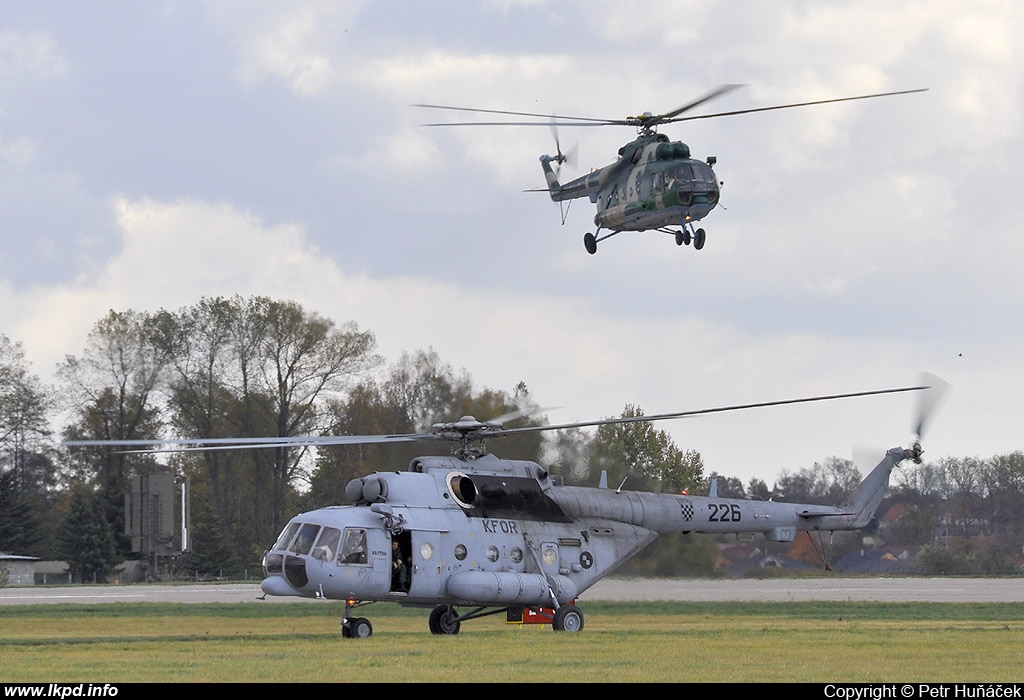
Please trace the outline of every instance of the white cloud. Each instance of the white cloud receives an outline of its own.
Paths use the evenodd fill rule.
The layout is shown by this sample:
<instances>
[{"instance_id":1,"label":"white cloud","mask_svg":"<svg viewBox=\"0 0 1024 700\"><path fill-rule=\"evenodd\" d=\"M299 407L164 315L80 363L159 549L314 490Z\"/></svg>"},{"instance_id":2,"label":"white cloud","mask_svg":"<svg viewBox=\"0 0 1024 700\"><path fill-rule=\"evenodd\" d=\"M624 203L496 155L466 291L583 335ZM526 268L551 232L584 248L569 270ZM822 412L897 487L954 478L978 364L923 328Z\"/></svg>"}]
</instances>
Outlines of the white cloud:
<instances>
[{"instance_id":1,"label":"white cloud","mask_svg":"<svg viewBox=\"0 0 1024 700\"><path fill-rule=\"evenodd\" d=\"M11 31L0 32L0 77L19 77L23 76L42 77L54 76L63 73L67 67L67 63L55 39L44 33L21 34Z\"/></svg>"},{"instance_id":2,"label":"white cloud","mask_svg":"<svg viewBox=\"0 0 1024 700\"><path fill-rule=\"evenodd\" d=\"M246 84L257 84L266 80L285 82L295 94L309 96L320 94L333 84L341 69L339 62L343 60L338 48L344 44L344 36L365 2L326 3L322 2L292 2L285 4L273 2L238 2L225 1L209 3L210 10L218 17L232 37L239 53L239 75Z\"/></svg>"},{"instance_id":3,"label":"white cloud","mask_svg":"<svg viewBox=\"0 0 1024 700\"><path fill-rule=\"evenodd\" d=\"M229 205L187 200L169 202L119 199L115 204L124 238L123 250L95 276L52 289L12 294L16 302L2 311L13 338L24 341L38 371L81 349L92 324L109 310L175 308L195 303L201 296L260 295L293 300L340 323L353 320L377 335L383 353L393 360L402 352L434 347L444 360L469 371L481 385L509 391L522 379L545 405L567 405L552 420L589 420L618 414L626 403L635 403L654 413L792 396L798 388L813 393L874 387L881 368L871 357L884 356L883 366L910 352L897 342L880 349L878 342L823 338L810 334L756 336L682 312L678 317L645 319L605 313L589 300L481 291L450 282L409 277L378 279L346 276L306 241L301 225L269 226ZM761 416L746 444L735 444L729 421L671 426L682 441L704 451L714 468L727 473L758 473L761 444L783 451L810 426L778 431L776 418ZM848 428L820 434L825 441ZM828 380L840 372L842 383ZM845 450L846 437L835 448Z\"/></svg>"},{"instance_id":4,"label":"white cloud","mask_svg":"<svg viewBox=\"0 0 1024 700\"><path fill-rule=\"evenodd\" d=\"M470 12L408 4L216 0L181 12L145 10L146 32L96 10L95 21L80 27L59 12L34 11L29 31L0 31L0 81L25 93L0 105L0 164L7 176L0 203L8 252L0 287L0 331L24 343L39 372L82 347L88 328L110 308L175 308L211 295L256 294L292 299L339 322L353 320L376 333L386 356L429 347L485 385L504 390L524 379L542 404L566 406L552 420L587 419L617 414L628 401L651 413L907 383L923 368L947 375L956 390L929 454L990 454L1015 445L1020 377L1017 271L1024 244L1017 232L1023 50L1018 41L1024 12L1011 3L812 3L768 4L674 2L640 14L614 2L552 4L499 0ZM706 250L677 249L664 234L622 235L587 257L579 239L592 226L593 206L578 201L560 228L557 204L519 191L542 183L537 156L554 147L548 129L426 130L416 125L436 117L408 106L421 102L610 118L672 109L722 82L748 86L707 107L714 111L913 87L932 88L921 95L665 126L664 134L688 142L696 155L718 155L724 207L709 218ZM910 399L878 400L678 421L671 429L678 442L704 451L710 469L764 477L847 451L853 441L894 444L907 437ZM631 129L561 130L563 148L579 140L579 173L612 162ZM154 44L126 65L102 41L139 42ZM166 76L164 101L138 92L136 75ZM69 72L65 52L83 66L82 81L40 79ZM225 44L235 59L223 76ZM195 83L187 101L175 87ZM52 281L81 268L89 275ZM232 90L241 77L253 90Z\"/></svg>"}]
</instances>

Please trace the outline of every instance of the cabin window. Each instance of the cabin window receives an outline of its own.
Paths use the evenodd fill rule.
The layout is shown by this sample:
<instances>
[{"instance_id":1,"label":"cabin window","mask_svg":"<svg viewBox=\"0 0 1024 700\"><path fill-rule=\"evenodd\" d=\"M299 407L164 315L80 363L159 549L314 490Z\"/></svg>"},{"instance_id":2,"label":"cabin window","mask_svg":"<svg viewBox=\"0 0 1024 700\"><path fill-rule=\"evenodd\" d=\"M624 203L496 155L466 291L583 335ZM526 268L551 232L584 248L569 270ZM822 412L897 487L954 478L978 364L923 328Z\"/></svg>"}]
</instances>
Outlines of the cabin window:
<instances>
[{"instance_id":1,"label":"cabin window","mask_svg":"<svg viewBox=\"0 0 1024 700\"><path fill-rule=\"evenodd\" d=\"M655 194L659 194L663 193L664 189L664 173L657 173L654 174L652 183L653 187L653 191Z\"/></svg>"},{"instance_id":2,"label":"cabin window","mask_svg":"<svg viewBox=\"0 0 1024 700\"><path fill-rule=\"evenodd\" d=\"M454 555L457 560L462 561L467 557L468 553L467 547L463 544L460 543L455 546L454 551Z\"/></svg>"},{"instance_id":3,"label":"cabin window","mask_svg":"<svg viewBox=\"0 0 1024 700\"><path fill-rule=\"evenodd\" d=\"M277 541L272 549L277 550L286 550L297 532L299 527L299 523L291 522L285 528L280 535Z\"/></svg>"},{"instance_id":4,"label":"cabin window","mask_svg":"<svg viewBox=\"0 0 1024 700\"><path fill-rule=\"evenodd\" d=\"M320 529L320 525L310 523L301 525L299 532L295 540L290 549L293 553L304 555L309 553Z\"/></svg>"},{"instance_id":5,"label":"cabin window","mask_svg":"<svg viewBox=\"0 0 1024 700\"><path fill-rule=\"evenodd\" d=\"M348 528L344 531L344 535L338 559L339 563L350 564L367 564L367 545L366 530L359 528Z\"/></svg>"},{"instance_id":6,"label":"cabin window","mask_svg":"<svg viewBox=\"0 0 1024 700\"><path fill-rule=\"evenodd\" d=\"M488 560L492 562L497 562L499 555L499 551L497 547L493 545L488 545L486 555Z\"/></svg>"},{"instance_id":7,"label":"cabin window","mask_svg":"<svg viewBox=\"0 0 1024 700\"><path fill-rule=\"evenodd\" d=\"M316 544L312 551L313 557L322 561L334 561L340 542L341 534L340 530L330 527L324 527Z\"/></svg>"}]
</instances>

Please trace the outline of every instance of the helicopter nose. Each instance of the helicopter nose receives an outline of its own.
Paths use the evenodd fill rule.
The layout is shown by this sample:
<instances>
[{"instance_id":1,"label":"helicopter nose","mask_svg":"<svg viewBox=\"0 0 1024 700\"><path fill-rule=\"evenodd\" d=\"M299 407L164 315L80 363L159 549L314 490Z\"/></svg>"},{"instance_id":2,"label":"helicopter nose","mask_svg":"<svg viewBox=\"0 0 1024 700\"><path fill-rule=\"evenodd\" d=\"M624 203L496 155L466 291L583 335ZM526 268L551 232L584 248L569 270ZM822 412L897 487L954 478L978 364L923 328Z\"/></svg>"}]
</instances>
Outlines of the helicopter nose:
<instances>
[{"instance_id":1,"label":"helicopter nose","mask_svg":"<svg viewBox=\"0 0 1024 700\"><path fill-rule=\"evenodd\" d=\"M306 570L306 560L302 557L289 555L285 559L284 568L284 572L287 583L296 589L300 589L304 587L308 584L308 578Z\"/></svg>"},{"instance_id":2,"label":"helicopter nose","mask_svg":"<svg viewBox=\"0 0 1024 700\"><path fill-rule=\"evenodd\" d=\"M273 575L268 577L261 582L261 590L266 594L276 596L301 596L302 594L288 583L281 575Z\"/></svg>"}]
</instances>

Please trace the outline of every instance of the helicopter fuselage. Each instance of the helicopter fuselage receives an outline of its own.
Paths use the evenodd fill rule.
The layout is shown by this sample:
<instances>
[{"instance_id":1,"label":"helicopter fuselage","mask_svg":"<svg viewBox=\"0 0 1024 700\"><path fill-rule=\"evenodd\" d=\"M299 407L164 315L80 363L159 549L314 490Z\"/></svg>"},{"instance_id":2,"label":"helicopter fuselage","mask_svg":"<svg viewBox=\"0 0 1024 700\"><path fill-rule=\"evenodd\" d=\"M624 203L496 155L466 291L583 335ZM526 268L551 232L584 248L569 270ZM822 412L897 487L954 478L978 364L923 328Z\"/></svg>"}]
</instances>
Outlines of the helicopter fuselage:
<instances>
[{"instance_id":1,"label":"helicopter fuselage","mask_svg":"<svg viewBox=\"0 0 1024 700\"><path fill-rule=\"evenodd\" d=\"M691 158L688 146L681 142L670 142L666 136L654 133L643 135L621 148L618 162L561 185L550 163L556 158L542 155L541 160L551 198L556 202L587 197L597 206L594 222L597 227L615 232L660 229L670 226L687 226L704 218L718 205L720 190L712 165L717 161L712 157L706 162Z\"/></svg>"},{"instance_id":2,"label":"helicopter fuselage","mask_svg":"<svg viewBox=\"0 0 1024 700\"><path fill-rule=\"evenodd\" d=\"M894 447L864 481L845 506L837 507L557 485L543 468L532 462L500 459L488 454L472 460L451 457L424 457L413 461L409 471L381 472L351 482L345 492L357 504L324 508L295 516L264 559L266 575L261 587L266 594L363 601L389 601L414 606L454 605L559 607L566 605L659 536L668 533L762 533L769 541L792 541L799 531L857 529L869 523L887 485L890 470L911 454Z\"/></svg>"}]
</instances>

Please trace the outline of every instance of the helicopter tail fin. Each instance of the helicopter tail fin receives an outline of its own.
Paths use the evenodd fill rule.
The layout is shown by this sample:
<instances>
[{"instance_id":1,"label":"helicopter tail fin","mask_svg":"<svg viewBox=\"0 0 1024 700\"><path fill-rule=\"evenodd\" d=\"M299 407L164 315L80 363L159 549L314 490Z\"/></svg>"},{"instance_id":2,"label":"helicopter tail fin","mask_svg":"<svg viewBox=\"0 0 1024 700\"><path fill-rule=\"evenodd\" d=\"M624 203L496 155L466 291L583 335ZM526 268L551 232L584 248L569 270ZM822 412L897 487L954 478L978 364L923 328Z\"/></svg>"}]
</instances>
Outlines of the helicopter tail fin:
<instances>
[{"instance_id":1,"label":"helicopter tail fin","mask_svg":"<svg viewBox=\"0 0 1024 700\"><path fill-rule=\"evenodd\" d=\"M557 196L560 192L562 187L558 180L557 175L554 171L551 165L552 162L558 162L558 156L542 155L540 159L546 180L547 190L550 194L553 201L559 201Z\"/></svg>"},{"instance_id":2,"label":"helicopter tail fin","mask_svg":"<svg viewBox=\"0 0 1024 700\"><path fill-rule=\"evenodd\" d=\"M848 501L841 507L848 513L855 516L851 528L858 529L865 527L874 516L883 498L888 487L891 471L905 459L914 458L912 452L900 447L889 449L883 458L864 479L851 495Z\"/></svg>"}]
</instances>

